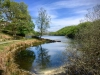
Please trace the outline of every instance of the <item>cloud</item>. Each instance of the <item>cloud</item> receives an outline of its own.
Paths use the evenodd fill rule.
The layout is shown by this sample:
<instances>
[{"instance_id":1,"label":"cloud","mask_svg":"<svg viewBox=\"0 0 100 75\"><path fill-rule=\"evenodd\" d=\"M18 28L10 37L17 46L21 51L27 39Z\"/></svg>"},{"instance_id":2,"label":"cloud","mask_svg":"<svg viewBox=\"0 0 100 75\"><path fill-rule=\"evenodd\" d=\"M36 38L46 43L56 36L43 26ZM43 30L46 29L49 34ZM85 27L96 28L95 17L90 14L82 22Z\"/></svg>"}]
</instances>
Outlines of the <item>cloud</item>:
<instances>
[{"instance_id":1,"label":"cloud","mask_svg":"<svg viewBox=\"0 0 100 75\"><path fill-rule=\"evenodd\" d=\"M62 0L58 1L54 3L51 4L51 7L54 7L55 5L55 9L66 8L73 8L83 6L88 7L86 6L91 6L92 4L92 6L97 4L100 3L100 1L98 0Z\"/></svg>"},{"instance_id":2,"label":"cloud","mask_svg":"<svg viewBox=\"0 0 100 75\"><path fill-rule=\"evenodd\" d=\"M87 9L90 8L92 8L94 5L99 4L100 4L100 0L59 0L54 2L53 0L52 1L51 3L45 3L47 4L40 3L42 2L36 3L38 4L33 7L29 7L29 11L32 13L30 13L33 17L37 17L38 11L39 8L42 7L46 9L49 16L50 14L51 18L51 29L50 27L49 31L57 31L57 30L62 28L63 27L71 25L76 25L81 22L79 21L85 17L83 16L87 13ZM63 10L61 9L66 8ZM66 13L65 15L63 14ZM59 17L60 16L62 17Z\"/></svg>"},{"instance_id":3,"label":"cloud","mask_svg":"<svg viewBox=\"0 0 100 75\"><path fill-rule=\"evenodd\" d=\"M50 18L54 19L52 18L57 18L57 16L52 14L48 14L50 15Z\"/></svg>"},{"instance_id":4,"label":"cloud","mask_svg":"<svg viewBox=\"0 0 100 75\"><path fill-rule=\"evenodd\" d=\"M73 17L67 18L55 19L52 20L51 27L49 30L50 31L56 31L66 26L76 25L79 24L81 19L83 19L83 17L81 16L79 17Z\"/></svg>"},{"instance_id":5,"label":"cloud","mask_svg":"<svg viewBox=\"0 0 100 75\"><path fill-rule=\"evenodd\" d=\"M51 4L48 3L44 4L39 2L39 4L36 2L37 5L36 5L32 7L29 7L29 11L31 12L35 12L30 14L35 17L37 16L37 12L40 7L42 7L46 9L51 17L52 18L57 18L58 15L59 17L58 13L60 13L56 11L63 8L71 8L69 9L74 10L73 14L75 12L77 12L77 14L85 13L85 10L92 7L97 4L100 3L100 1L98 0L58 0L58 1L50 3ZM32 4L34 5L36 3ZM32 5L31 4L31 6L32 6ZM72 8L73 8L74 9L72 9ZM78 11L78 9L79 9L79 10ZM83 10L84 10L84 11L83 12Z\"/></svg>"},{"instance_id":6,"label":"cloud","mask_svg":"<svg viewBox=\"0 0 100 75\"><path fill-rule=\"evenodd\" d=\"M58 0L60 1L53 2L50 4L46 3L48 4L41 4L39 1L39 4L33 7L31 7L30 6L29 11L34 11L36 9L40 9L38 8L43 7L49 10L52 10L64 8L74 8L83 6L88 7L86 6L91 6L91 7L95 5L100 3L100 0ZM34 2L34 4L35 4L35 3Z\"/></svg>"},{"instance_id":7,"label":"cloud","mask_svg":"<svg viewBox=\"0 0 100 75\"><path fill-rule=\"evenodd\" d=\"M100 1L98 0L60 0L55 2L54 2L50 4L42 4L38 5L38 7L42 7L46 8L50 10L55 10L65 8L70 8L83 7L84 5L85 8L89 7L93 7L95 5L100 3Z\"/></svg>"}]
</instances>

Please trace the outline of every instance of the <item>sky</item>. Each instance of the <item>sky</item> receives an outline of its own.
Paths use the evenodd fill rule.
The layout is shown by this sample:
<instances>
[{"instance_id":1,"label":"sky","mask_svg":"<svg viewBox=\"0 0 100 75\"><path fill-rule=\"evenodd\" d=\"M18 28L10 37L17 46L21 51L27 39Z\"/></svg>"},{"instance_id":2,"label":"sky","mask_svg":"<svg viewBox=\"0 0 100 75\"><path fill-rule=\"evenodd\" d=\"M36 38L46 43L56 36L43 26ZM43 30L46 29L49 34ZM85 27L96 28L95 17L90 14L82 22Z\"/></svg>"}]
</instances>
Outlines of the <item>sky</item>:
<instances>
[{"instance_id":1,"label":"sky","mask_svg":"<svg viewBox=\"0 0 100 75\"><path fill-rule=\"evenodd\" d=\"M38 15L38 11L41 7L45 9L46 9L47 13L51 18L50 28L47 30L53 32L58 30L66 26L75 25L79 24L81 20L83 20L85 16L85 15L87 12L87 10L98 4L100 4L100 0L16 0L14 1L21 2L23 1L27 6L28 4L28 10L30 14L33 19L32 19L34 23L36 25L35 21ZM37 27L35 26L35 30L37 30Z\"/></svg>"}]
</instances>

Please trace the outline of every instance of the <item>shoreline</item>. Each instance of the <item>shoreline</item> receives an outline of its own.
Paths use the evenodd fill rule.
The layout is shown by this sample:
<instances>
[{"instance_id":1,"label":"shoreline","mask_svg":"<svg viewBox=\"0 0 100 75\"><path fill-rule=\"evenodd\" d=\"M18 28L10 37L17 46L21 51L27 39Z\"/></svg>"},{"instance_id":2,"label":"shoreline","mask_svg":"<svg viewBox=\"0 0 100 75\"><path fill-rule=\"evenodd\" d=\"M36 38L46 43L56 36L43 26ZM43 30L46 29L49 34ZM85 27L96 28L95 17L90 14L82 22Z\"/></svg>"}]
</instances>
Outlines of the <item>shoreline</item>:
<instances>
[{"instance_id":1,"label":"shoreline","mask_svg":"<svg viewBox=\"0 0 100 75\"><path fill-rule=\"evenodd\" d=\"M34 75L36 74L32 74L28 71L25 71L21 69L19 69L17 64L14 63L14 55L17 51L21 52L19 51L24 49L22 48L26 48L26 47L38 45L46 42L48 40L43 39L41 40L33 39L30 39L26 40L22 40L16 41L9 43L5 46L4 45L4 50L0 52L0 72L1 74L0 75L11 75L12 73L15 74L19 74L17 75L23 74L28 75L29 74Z\"/></svg>"},{"instance_id":2,"label":"shoreline","mask_svg":"<svg viewBox=\"0 0 100 75\"><path fill-rule=\"evenodd\" d=\"M34 72L34 74L28 71L22 70L24 69L19 69L18 66L19 65L13 62L15 62L14 58L16 53L21 51L22 50L23 50L28 47L30 46L34 46L45 43L60 42L61 42L61 41L46 39L42 38L40 39L28 39L24 40L26 39L22 40L24 39L20 40L17 40L13 41L15 40L10 40L10 42L5 42L4 40L5 43L0 44L0 45L4 47L2 48L0 48L0 75L11 75L13 73L14 74L21 75L19 74L30 75L28 74L32 75L36 75ZM4 50L1 50L2 49Z\"/></svg>"}]
</instances>

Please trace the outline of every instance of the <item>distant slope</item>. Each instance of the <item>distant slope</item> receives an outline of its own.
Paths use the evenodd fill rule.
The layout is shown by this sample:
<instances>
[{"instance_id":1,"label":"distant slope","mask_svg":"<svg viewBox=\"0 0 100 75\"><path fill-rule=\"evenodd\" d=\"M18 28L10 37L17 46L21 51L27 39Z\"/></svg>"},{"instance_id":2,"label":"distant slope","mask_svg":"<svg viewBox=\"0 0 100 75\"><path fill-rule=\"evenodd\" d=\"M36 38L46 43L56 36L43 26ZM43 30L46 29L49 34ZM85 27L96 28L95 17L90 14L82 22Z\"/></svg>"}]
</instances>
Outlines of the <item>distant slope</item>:
<instances>
[{"instance_id":1,"label":"distant slope","mask_svg":"<svg viewBox=\"0 0 100 75\"><path fill-rule=\"evenodd\" d=\"M90 22L83 22L85 23L81 23L77 25L67 26L55 32L51 32L50 35L61 36L66 36L70 38L74 38L76 33L78 33L79 30L84 28L89 25Z\"/></svg>"},{"instance_id":2,"label":"distant slope","mask_svg":"<svg viewBox=\"0 0 100 75\"><path fill-rule=\"evenodd\" d=\"M71 38L73 38L78 29L77 30L77 26L68 26L66 27L65 27L61 29L56 32L51 32L50 35L61 36L67 36Z\"/></svg>"}]
</instances>

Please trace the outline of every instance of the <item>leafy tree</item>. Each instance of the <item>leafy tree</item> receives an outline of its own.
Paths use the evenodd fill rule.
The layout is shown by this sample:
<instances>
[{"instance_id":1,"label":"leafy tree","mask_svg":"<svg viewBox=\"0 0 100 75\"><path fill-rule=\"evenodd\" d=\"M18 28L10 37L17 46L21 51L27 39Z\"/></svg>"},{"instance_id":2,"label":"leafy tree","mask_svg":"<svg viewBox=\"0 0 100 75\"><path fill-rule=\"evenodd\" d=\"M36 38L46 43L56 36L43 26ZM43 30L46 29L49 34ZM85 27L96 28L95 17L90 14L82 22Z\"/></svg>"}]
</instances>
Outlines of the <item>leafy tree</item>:
<instances>
[{"instance_id":1,"label":"leafy tree","mask_svg":"<svg viewBox=\"0 0 100 75\"><path fill-rule=\"evenodd\" d=\"M0 0L0 20L1 20L2 8L2 0Z\"/></svg>"},{"instance_id":2,"label":"leafy tree","mask_svg":"<svg viewBox=\"0 0 100 75\"><path fill-rule=\"evenodd\" d=\"M6 19L6 20L10 22L10 24L6 26L7 27L3 30L9 30L9 31L12 35L16 37L16 34L21 35L25 35L25 34L33 32L34 25L32 21L31 17L28 12L27 7L27 5L23 3L24 2L18 3L13 1L7 0L5 0L5 1L3 5L4 11L3 9Z\"/></svg>"},{"instance_id":3,"label":"leafy tree","mask_svg":"<svg viewBox=\"0 0 100 75\"><path fill-rule=\"evenodd\" d=\"M42 36L45 31L46 33L47 28L51 27L49 26L50 22L50 16L47 15L49 14L47 14L45 9L41 8L39 10L38 17L36 23L40 33L40 39L41 37Z\"/></svg>"},{"instance_id":4,"label":"leafy tree","mask_svg":"<svg viewBox=\"0 0 100 75\"><path fill-rule=\"evenodd\" d=\"M3 6L2 8L4 0L0 0L0 23L2 21L3 17L2 12L3 14Z\"/></svg>"},{"instance_id":5,"label":"leafy tree","mask_svg":"<svg viewBox=\"0 0 100 75\"><path fill-rule=\"evenodd\" d=\"M28 12L27 10L27 6L22 2L18 5L20 5L20 10L22 11L21 16L22 17L18 19L20 19L20 25L18 29L20 35L21 34L24 35L22 34L27 34L35 31L33 31L34 27L34 23L32 21L31 17Z\"/></svg>"}]
</instances>

